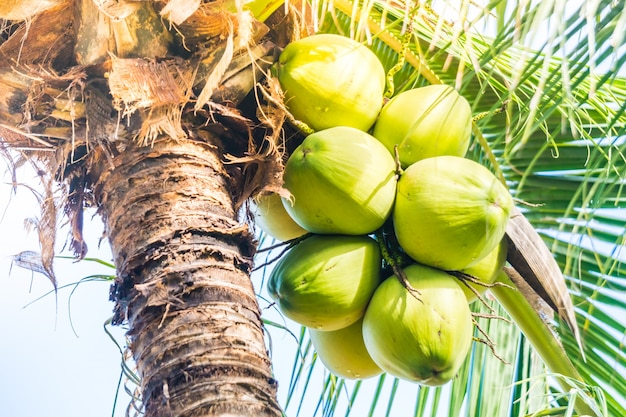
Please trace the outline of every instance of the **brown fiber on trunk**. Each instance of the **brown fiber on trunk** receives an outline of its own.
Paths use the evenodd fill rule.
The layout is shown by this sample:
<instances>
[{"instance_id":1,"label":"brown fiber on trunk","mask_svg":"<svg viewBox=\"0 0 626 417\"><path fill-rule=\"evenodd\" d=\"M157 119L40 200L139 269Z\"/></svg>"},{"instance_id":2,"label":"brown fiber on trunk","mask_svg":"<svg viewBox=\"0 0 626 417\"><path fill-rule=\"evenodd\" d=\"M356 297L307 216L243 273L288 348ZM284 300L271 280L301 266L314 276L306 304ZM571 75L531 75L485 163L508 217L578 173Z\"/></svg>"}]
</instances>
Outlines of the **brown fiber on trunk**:
<instances>
[{"instance_id":1,"label":"brown fiber on trunk","mask_svg":"<svg viewBox=\"0 0 626 417\"><path fill-rule=\"evenodd\" d=\"M101 159L103 169L93 177L94 194L104 219L119 276L110 294L116 303L115 321L119 323L127 318L130 330L131 348L142 382L142 394L147 416L282 416L276 400L276 386L265 345L259 309L249 276L255 246L246 226L238 222L233 206L228 177L215 144L200 140L177 141L158 139L153 146L143 147L133 145L111 160Z\"/></svg>"}]
</instances>

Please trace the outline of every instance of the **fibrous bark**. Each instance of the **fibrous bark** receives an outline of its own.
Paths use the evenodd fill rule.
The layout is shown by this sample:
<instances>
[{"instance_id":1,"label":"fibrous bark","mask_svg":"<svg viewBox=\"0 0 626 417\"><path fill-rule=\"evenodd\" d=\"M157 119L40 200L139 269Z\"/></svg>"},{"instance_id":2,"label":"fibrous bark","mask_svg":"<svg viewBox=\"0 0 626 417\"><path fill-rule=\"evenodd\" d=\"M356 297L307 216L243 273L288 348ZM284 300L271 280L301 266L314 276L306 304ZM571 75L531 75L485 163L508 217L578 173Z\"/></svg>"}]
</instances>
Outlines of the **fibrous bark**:
<instances>
[{"instance_id":1,"label":"fibrous bark","mask_svg":"<svg viewBox=\"0 0 626 417\"><path fill-rule=\"evenodd\" d=\"M141 381L141 398L146 416L281 416L255 292L249 277L256 245L246 226L237 220L236 206L262 184L263 170L239 168L236 180L224 170L222 152L228 152L230 161L246 156L260 167L280 160L257 155L248 119L235 108L249 92L271 60L257 66L254 62L271 52L269 45L254 46L264 32L248 13L221 10L222 3L198 11L193 25L170 25L159 12L166 2L57 0L41 13L27 13L27 21L14 25L3 21L0 47L0 141L45 162L46 178L63 184L63 200L46 199L51 219L62 206L68 216L72 232L70 245L80 259L88 251L81 232L83 207L95 204L104 219L118 274L110 296L116 302L114 322L128 324L131 349ZM219 103L196 104L194 114L187 111L207 84ZM205 33L206 23L222 21L228 15L227 32ZM54 223L41 241L53 248ZM53 251L42 250L42 265L52 264ZM207 132L230 136L221 141Z\"/></svg>"},{"instance_id":2,"label":"fibrous bark","mask_svg":"<svg viewBox=\"0 0 626 417\"><path fill-rule=\"evenodd\" d=\"M272 375L264 338L258 305L249 276L255 246L246 226L237 221L227 175L221 162L217 146L209 136L181 141L159 139L150 148L134 145L110 161L113 165L94 170L94 194L104 219L119 277L110 294L116 303L115 322L128 321L133 355L142 380L142 394L147 416L280 416L281 412L276 400L276 383Z\"/></svg>"}]
</instances>

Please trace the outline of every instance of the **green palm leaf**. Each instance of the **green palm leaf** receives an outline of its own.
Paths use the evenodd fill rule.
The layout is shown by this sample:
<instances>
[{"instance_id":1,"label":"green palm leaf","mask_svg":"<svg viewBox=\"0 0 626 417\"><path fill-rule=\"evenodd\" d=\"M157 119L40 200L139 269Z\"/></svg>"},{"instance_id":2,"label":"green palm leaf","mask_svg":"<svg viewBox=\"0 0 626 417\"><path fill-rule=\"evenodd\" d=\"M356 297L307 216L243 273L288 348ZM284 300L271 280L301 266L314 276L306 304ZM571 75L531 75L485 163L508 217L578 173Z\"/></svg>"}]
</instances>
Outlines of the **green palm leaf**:
<instances>
[{"instance_id":1,"label":"green palm leaf","mask_svg":"<svg viewBox=\"0 0 626 417\"><path fill-rule=\"evenodd\" d=\"M529 204L520 207L550 247L567 280L583 338L587 362L583 362L573 336L561 323L554 323L565 351L587 385L563 394L516 325L499 320L481 319L481 326L496 344L496 352L512 365L503 364L485 345L476 342L462 371L452 384L442 388L427 388L383 377L373 381L336 382L329 375L319 391L312 375L326 372L312 356L297 356L298 372L307 373L307 384L302 385L298 408L303 411L310 398L325 398L328 405L320 415L354 415L355 406L370 404L368 415L405 415L409 398L416 396L415 415L517 416L552 408L567 415L572 413L573 400L589 390L609 416L626 415L626 356L624 349L626 306L623 292L626 287L625 216L618 208L625 203L626 147L626 76L618 71L626 61L626 51L623 45L626 14L625 1L571 2L551 0L534 3L494 1L483 9L462 1L461 16L448 20L425 4L377 1L360 2L340 1L314 3L316 9L329 12L320 18L319 31L340 33L369 43L391 74L396 92L437 81L453 85L471 101L476 116L476 142L469 155L502 175L516 198ZM449 412L436 414L444 406ZM449 12L455 7L446 3Z\"/></svg>"}]
</instances>

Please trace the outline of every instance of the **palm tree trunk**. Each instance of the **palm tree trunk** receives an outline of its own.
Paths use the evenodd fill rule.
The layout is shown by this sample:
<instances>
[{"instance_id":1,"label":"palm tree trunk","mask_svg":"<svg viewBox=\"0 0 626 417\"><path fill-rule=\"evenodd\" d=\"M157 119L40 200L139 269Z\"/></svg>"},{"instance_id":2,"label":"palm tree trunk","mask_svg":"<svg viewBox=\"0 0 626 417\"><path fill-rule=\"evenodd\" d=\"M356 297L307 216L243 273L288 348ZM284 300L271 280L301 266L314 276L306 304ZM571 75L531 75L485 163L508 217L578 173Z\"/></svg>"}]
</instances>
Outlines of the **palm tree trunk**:
<instances>
[{"instance_id":1,"label":"palm tree trunk","mask_svg":"<svg viewBox=\"0 0 626 417\"><path fill-rule=\"evenodd\" d=\"M159 139L151 146L130 145L124 152L103 164L92 176L94 195L105 223L119 277L112 289L111 297L116 302L115 322L128 320L132 351L142 382L142 396L147 416L278 416L282 414L276 399L276 386L265 345L259 309L249 275L256 245L246 226L238 222L231 195L231 180L221 162L216 138L202 139L181 141Z\"/></svg>"},{"instance_id":2,"label":"palm tree trunk","mask_svg":"<svg viewBox=\"0 0 626 417\"><path fill-rule=\"evenodd\" d=\"M110 295L115 304L114 323L128 323L131 349L141 381L141 397L147 417L236 416L282 416L276 397L276 386L265 342L260 313L250 276L256 244L246 225L239 223L232 199L243 189L243 178L231 179L222 163L220 140L205 131L186 135L178 121L178 140L160 137L147 147L132 139L143 126L151 127L149 116L166 108L183 111L191 78L169 84L166 69L145 74L141 66L117 84L131 83L130 98L110 90L106 80L119 74L110 69L112 57L157 65L157 57L169 59L173 36L152 2L123 3L124 9L115 9L117 2L97 4L90 0L59 0L26 24L2 32L0 47L0 95L0 142L31 150L46 163L48 177L69 182L69 194L65 209L71 216L73 247L81 257L86 253L80 230L83 203L95 203L104 220L118 275ZM129 114L123 125L117 122L114 101ZM119 19L104 10L108 5L119 12ZM172 70L180 78L184 70ZM0 10L0 20L9 15ZM184 125L192 131L193 122ZM181 58L176 65L189 62Z\"/></svg>"}]
</instances>

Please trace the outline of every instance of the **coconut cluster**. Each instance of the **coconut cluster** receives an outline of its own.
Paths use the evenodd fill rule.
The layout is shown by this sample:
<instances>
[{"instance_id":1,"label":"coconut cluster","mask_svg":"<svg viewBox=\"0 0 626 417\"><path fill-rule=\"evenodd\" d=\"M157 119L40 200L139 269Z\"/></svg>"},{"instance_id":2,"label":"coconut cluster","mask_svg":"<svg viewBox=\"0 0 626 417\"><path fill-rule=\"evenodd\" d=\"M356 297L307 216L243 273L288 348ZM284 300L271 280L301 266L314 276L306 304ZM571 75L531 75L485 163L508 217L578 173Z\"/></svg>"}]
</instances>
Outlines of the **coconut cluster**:
<instances>
[{"instance_id":1,"label":"coconut cluster","mask_svg":"<svg viewBox=\"0 0 626 417\"><path fill-rule=\"evenodd\" d=\"M384 104L385 71L374 53L362 44L340 35L314 35L289 44L281 55L276 70L290 113L314 129L290 155L284 170L284 187L291 195L290 199L268 194L256 200L256 224L276 239L300 241L277 262L268 281L268 292L285 316L309 328L310 336L320 359L332 373L345 378L367 378L383 372L425 385L442 385L454 377L468 354L474 332L469 304L485 286L460 281L454 270L486 283L492 283L505 265L507 248L504 233L514 203L506 187L484 166L465 157L471 139L472 115L469 103L450 86L434 85L403 91ZM410 262L398 263L397 257L388 254L399 254Z\"/></svg>"}]
</instances>

